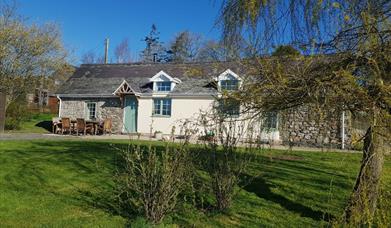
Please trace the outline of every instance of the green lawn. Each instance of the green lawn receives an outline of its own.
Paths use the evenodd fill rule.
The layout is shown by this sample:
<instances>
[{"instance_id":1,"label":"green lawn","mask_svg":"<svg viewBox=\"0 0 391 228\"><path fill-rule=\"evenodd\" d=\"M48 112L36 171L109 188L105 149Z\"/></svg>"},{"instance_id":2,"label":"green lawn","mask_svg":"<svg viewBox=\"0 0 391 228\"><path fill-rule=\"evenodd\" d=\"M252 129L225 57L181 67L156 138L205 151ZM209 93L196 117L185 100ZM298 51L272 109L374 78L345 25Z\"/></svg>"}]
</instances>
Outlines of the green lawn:
<instances>
[{"instance_id":1,"label":"green lawn","mask_svg":"<svg viewBox=\"0 0 391 228\"><path fill-rule=\"evenodd\" d=\"M8 226L15 227L39 226L62 227L66 226L79 227L120 227L130 223L134 226L134 221L128 221L113 211L109 198L113 185L112 178L117 162L119 152L110 145L125 146L126 141L71 141L0 141L0 227ZM231 226L252 227L269 226L298 227L318 226L325 223L324 218L340 216L350 192L359 166L360 154L336 153L302 152L265 151L258 154L246 176L254 177L254 181L248 185L235 197L232 209L223 214L199 211L187 206L181 206L174 215L165 220L165 224L176 224L180 226L211 227L227 227ZM389 157L386 162L386 185L391 188L391 162ZM141 224L140 219L136 219L137 224Z\"/></svg>"},{"instance_id":2,"label":"green lawn","mask_svg":"<svg viewBox=\"0 0 391 228\"><path fill-rule=\"evenodd\" d=\"M21 124L20 129L16 130L11 130L7 132L14 133L47 133L51 132L51 125L52 117L56 116L55 114L45 113L30 113L26 118Z\"/></svg>"}]
</instances>

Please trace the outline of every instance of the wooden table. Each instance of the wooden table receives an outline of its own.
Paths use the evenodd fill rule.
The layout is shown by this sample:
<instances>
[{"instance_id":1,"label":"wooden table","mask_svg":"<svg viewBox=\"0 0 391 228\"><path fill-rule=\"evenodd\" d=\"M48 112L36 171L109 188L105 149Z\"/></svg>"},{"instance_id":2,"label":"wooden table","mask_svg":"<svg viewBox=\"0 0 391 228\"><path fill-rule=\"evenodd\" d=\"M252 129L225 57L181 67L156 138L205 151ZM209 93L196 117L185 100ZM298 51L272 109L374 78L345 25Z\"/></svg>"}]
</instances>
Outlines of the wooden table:
<instances>
[{"instance_id":1,"label":"wooden table","mask_svg":"<svg viewBox=\"0 0 391 228\"><path fill-rule=\"evenodd\" d=\"M94 135L97 135L98 130L98 126L101 122L102 121L92 120L85 120L86 124L92 124L94 129ZM73 119L71 119L72 128L75 130L76 128L77 120ZM60 122L61 124L61 119Z\"/></svg>"},{"instance_id":2,"label":"wooden table","mask_svg":"<svg viewBox=\"0 0 391 228\"><path fill-rule=\"evenodd\" d=\"M94 135L97 135L98 131L98 126L100 123L100 121L88 120L86 120L86 124L92 124L94 129Z\"/></svg>"}]
</instances>

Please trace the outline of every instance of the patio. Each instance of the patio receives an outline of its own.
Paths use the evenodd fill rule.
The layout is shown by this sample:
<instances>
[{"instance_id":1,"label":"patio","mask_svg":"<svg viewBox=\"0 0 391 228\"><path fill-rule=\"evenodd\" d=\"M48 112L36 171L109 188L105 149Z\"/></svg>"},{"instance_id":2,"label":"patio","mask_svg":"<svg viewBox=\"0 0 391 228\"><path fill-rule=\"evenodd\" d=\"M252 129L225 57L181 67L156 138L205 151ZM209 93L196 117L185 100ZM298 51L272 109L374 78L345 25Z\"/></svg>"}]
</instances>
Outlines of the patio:
<instances>
[{"instance_id":1,"label":"patio","mask_svg":"<svg viewBox=\"0 0 391 228\"><path fill-rule=\"evenodd\" d=\"M103 135L108 133L111 134L112 132L112 118L107 118L103 120L86 120L83 118L79 118L73 119L65 117L60 118L58 117L52 117L52 133L55 134L62 134L60 135L69 134L69 135L76 134L77 136L82 135L87 135L87 133L94 135L102 134Z\"/></svg>"}]
</instances>

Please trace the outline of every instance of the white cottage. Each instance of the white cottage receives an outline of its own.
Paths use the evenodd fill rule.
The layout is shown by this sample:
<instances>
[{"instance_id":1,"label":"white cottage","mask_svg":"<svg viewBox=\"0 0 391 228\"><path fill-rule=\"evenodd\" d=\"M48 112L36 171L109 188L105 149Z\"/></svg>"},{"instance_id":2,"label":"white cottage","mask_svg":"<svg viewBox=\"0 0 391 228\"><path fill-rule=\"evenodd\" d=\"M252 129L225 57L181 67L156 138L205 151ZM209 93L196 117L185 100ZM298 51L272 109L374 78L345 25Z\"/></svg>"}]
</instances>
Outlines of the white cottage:
<instances>
[{"instance_id":1,"label":"white cottage","mask_svg":"<svg viewBox=\"0 0 391 228\"><path fill-rule=\"evenodd\" d=\"M60 102L59 117L95 119L113 118L113 131L119 133L133 133L150 134L152 125L153 131L160 131L164 134L170 134L173 126L186 119L193 118L202 111L207 111L215 107L215 99L222 90L237 90L246 74L240 64L233 62L220 62L216 63L190 63L182 64L162 63L144 64L140 63L128 64L84 64L79 67L71 78L56 92ZM281 123L281 119L275 113L268 116L268 132L263 133L263 138L271 139L275 142L291 143L293 141L301 145L319 145L319 132L315 122L309 119L310 115L302 108L288 115L290 119L286 119ZM340 116L337 115L334 122L330 123L332 136L328 141L332 144L337 145L341 143L340 130ZM230 107L227 111L232 115L240 115L240 109L239 105ZM179 128L175 133L179 134Z\"/></svg>"}]
</instances>

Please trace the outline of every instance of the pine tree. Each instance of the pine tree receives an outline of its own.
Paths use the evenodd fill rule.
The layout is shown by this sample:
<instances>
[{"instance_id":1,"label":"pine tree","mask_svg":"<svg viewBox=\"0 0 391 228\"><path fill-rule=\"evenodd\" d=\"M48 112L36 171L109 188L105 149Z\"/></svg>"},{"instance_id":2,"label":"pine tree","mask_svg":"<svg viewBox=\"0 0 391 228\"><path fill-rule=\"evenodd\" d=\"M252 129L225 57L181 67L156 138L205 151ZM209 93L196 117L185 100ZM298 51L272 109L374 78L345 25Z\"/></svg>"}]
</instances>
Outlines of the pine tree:
<instances>
[{"instance_id":1,"label":"pine tree","mask_svg":"<svg viewBox=\"0 0 391 228\"><path fill-rule=\"evenodd\" d=\"M160 37L160 32L157 31L157 27L153 24L150 31L149 35L145 37L143 41L145 41L146 45L145 49L141 52L141 56L140 57L142 62L146 63L161 62L167 62L167 57L166 55L167 53L164 47L162 42L159 41Z\"/></svg>"}]
</instances>

